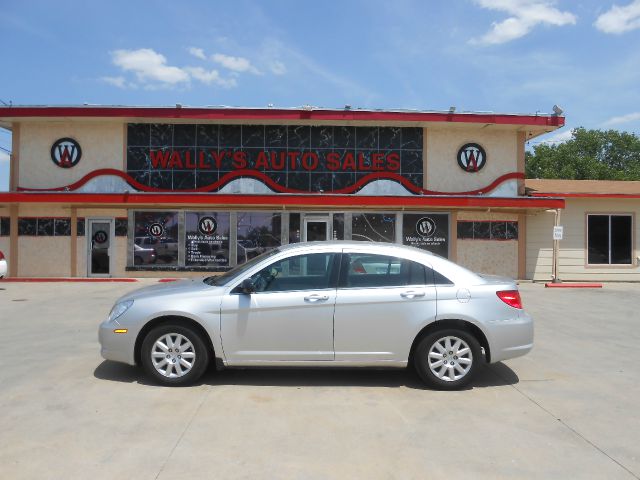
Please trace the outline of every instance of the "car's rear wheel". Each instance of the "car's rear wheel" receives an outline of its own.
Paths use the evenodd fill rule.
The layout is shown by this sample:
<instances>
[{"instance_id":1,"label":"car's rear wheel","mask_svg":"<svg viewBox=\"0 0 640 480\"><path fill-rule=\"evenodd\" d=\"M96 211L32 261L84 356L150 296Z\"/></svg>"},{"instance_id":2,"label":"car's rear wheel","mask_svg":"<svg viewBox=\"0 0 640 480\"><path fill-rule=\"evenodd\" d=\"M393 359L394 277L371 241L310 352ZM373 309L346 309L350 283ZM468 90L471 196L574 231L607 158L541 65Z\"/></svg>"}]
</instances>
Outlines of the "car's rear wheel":
<instances>
[{"instance_id":1,"label":"car's rear wheel","mask_svg":"<svg viewBox=\"0 0 640 480\"><path fill-rule=\"evenodd\" d=\"M151 330L146 336L141 347L141 359L144 368L155 380L162 384L174 386L191 384L199 379L207 368L209 361L209 353L204 341L199 334L190 328L175 324L165 324Z\"/></svg>"},{"instance_id":2,"label":"car's rear wheel","mask_svg":"<svg viewBox=\"0 0 640 480\"><path fill-rule=\"evenodd\" d=\"M455 329L444 329L433 332L420 340L414 352L414 366L418 374L426 383L439 389L448 390L458 389L468 384L472 379L482 361L482 353L480 345L476 338L466 331Z\"/></svg>"}]
</instances>

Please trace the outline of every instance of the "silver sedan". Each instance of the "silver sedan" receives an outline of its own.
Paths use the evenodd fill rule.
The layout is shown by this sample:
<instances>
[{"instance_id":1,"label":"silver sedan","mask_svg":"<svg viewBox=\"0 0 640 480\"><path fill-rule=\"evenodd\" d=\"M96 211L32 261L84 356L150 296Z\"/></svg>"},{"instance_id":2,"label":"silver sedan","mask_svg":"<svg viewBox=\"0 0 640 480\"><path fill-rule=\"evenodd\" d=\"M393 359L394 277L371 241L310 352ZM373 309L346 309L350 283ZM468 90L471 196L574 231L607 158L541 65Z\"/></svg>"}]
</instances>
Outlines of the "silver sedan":
<instances>
[{"instance_id":1,"label":"silver sedan","mask_svg":"<svg viewBox=\"0 0 640 480\"><path fill-rule=\"evenodd\" d=\"M527 354L533 346L533 320L523 309L517 287L512 279L475 274L443 258L418 249L392 244L361 242L320 242L291 244L271 250L222 275L142 288L120 298L99 328L101 354L106 359L141 366L162 385L182 385L196 382L213 360L218 368L269 366L333 367L338 366L394 367L403 368L411 364L423 380L435 388L454 389L466 385L483 363L493 363Z\"/></svg>"}]
</instances>

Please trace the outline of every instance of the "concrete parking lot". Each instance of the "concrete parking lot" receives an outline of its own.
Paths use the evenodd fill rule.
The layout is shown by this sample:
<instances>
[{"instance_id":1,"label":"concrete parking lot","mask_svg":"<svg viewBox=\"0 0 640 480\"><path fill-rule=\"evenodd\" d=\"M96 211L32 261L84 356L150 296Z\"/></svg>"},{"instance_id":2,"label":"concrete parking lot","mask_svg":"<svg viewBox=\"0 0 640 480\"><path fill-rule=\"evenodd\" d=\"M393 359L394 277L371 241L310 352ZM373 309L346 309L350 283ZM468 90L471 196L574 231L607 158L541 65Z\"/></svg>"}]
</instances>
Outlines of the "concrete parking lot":
<instances>
[{"instance_id":1,"label":"concrete parking lot","mask_svg":"<svg viewBox=\"0 0 640 480\"><path fill-rule=\"evenodd\" d=\"M210 371L197 387L163 388L152 385L139 369L101 360L96 335L97 327L117 296L150 280L136 284L0 283L0 323L2 327L0 363L0 478L165 479L231 478L308 479L346 478L389 479L521 478L640 479L640 315L638 311L640 285L610 284L601 290L549 290L538 284L520 285L525 306L536 318L536 347L529 356L485 368L469 390L442 393L424 388L411 371L331 370L296 370Z\"/></svg>"}]
</instances>

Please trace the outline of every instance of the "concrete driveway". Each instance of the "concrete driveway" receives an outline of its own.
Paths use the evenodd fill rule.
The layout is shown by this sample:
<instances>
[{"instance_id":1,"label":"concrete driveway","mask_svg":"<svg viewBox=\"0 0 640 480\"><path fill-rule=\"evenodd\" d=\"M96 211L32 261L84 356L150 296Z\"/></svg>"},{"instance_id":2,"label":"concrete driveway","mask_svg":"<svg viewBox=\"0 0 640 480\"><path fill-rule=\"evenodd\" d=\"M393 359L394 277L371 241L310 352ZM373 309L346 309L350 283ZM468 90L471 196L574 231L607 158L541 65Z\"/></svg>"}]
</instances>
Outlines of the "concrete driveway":
<instances>
[{"instance_id":1,"label":"concrete driveway","mask_svg":"<svg viewBox=\"0 0 640 480\"><path fill-rule=\"evenodd\" d=\"M263 478L308 480L334 478L401 479L512 478L631 479L640 477L640 317L637 311L640 285L607 285L601 290L546 290L539 284L522 284L524 305L536 318L536 347L529 356L485 368L471 388L456 393L425 390L411 371L331 370L268 370L209 372L197 387L167 389L151 385L139 369L101 360L96 337L97 327L117 296L137 286L133 284L0 283L0 323L2 327L0 363L0 478L133 479Z\"/></svg>"}]
</instances>

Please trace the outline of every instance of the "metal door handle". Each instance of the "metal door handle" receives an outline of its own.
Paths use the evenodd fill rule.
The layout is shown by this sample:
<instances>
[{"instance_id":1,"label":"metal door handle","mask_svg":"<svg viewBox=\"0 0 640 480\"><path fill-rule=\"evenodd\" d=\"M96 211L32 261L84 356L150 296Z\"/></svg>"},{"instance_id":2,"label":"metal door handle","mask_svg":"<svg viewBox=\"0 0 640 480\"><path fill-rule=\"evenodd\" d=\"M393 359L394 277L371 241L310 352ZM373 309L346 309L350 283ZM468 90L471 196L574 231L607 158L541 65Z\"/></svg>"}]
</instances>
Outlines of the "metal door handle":
<instances>
[{"instance_id":1,"label":"metal door handle","mask_svg":"<svg viewBox=\"0 0 640 480\"><path fill-rule=\"evenodd\" d=\"M403 292L399 295L404 298L411 298L422 297L426 296L424 291L414 291L410 290L410 291Z\"/></svg>"},{"instance_id":2,"label":"metal door handle","mask_svg":"<svg viewBox=\"0 0 640 480\"><path fill-rule=\"evenodd\" d=\"M303 300L312 302L321 301L325 301L329 299L329 296L325 295L312 294L303 298L305 299Z\"/></svg>"}]
</instances>

